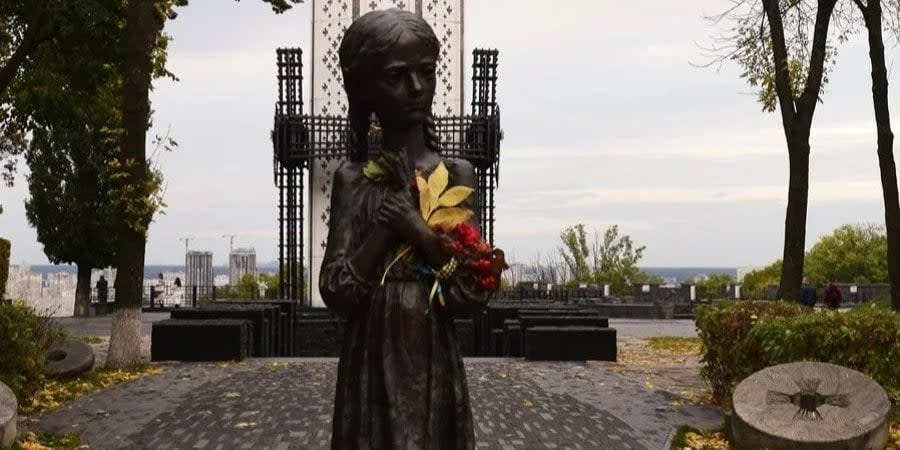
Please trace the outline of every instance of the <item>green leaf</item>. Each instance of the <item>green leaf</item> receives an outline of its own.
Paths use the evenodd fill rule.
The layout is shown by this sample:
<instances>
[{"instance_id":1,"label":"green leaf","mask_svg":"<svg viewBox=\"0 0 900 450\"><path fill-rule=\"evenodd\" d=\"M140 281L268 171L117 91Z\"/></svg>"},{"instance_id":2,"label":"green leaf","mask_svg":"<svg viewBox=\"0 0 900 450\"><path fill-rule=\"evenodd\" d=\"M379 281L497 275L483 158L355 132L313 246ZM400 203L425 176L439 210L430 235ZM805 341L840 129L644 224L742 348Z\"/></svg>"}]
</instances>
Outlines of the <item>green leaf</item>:
<instances>
[{"instance_id":1,"label":"green leaf","mask_svg":"<svg viewBox=\"0 0 900 450\"><path fill-rule=\"evenodd\" d=\"M383 182L388 178L388 174L386 170L382 165L375 161L370 160L366 164L363 169L364 176L369 179L375 182Z\"/></svg>"}]
</instances>

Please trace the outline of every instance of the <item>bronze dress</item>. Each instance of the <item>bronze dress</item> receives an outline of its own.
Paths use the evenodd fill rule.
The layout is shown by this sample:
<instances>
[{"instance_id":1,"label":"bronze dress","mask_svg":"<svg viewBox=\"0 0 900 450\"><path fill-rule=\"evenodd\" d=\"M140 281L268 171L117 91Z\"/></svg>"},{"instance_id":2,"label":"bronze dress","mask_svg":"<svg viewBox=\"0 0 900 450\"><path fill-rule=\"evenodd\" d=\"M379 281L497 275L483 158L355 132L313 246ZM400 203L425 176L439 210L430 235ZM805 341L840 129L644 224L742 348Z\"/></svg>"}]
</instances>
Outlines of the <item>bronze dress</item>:
<instances>
[{"instance_id":1,"label":"bronze dress","mask_svg":"<svg viewBox=\"0 0 900 450\"><path fill-rule=\"evenodd\" d=\"M378 280L365 280L348 265L348 259L367 237L367 232L373 228L377 212L389 187L372 181L363 175L363 163L345 162L335 174L332 192L330 231L320 277L321 295L328 308L348 317L348 326L339 363L333 424L332 449L474 449L474 432L465 374L453 323L453 313L472 313L486 306L488 297L475 278L462 268L441 284L447 307L436 304L427 312L427 302L433 279L416 271L413 267L392 267L384 286L379 286L380 277L396 253L389 251L378 270ZM445 164L449 170L450 186L458 185L460 170L472 170L468 163L447 160ZM462 205L471 209L475 203L473 195Z\"/></svg>"}]
</instances>

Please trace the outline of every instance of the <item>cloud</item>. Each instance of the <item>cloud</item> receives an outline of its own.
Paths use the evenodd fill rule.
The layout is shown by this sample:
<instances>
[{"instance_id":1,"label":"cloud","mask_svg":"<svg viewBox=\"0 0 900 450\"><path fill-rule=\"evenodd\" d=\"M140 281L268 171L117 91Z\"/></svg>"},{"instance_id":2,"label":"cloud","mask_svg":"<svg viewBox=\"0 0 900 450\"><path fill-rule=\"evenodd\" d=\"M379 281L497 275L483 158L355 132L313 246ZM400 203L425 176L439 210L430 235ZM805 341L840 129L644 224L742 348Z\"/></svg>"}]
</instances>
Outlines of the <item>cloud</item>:
<instances>
[{"instance_id":1,"label":"cloud","mask_svg":"<svg viewBox=\"0 0 900 450\"><path fill-rule=\"evenodd\" d=\"M787 187L781 184L729 186L712 188L679 186L605 187L550 190L513 194L507 200L506 207L514 209L533 209L534 205L551 204L558 208L586 208L609 205L650 205L661 204L672 205L683 204L708 205L727 204L739 209L742 204L754 202L786 203ZM881 198L881 189L879 180L865 180L843 179L814 184L810 186L809 196L810 202L863 201L877 200Z\"/></svg>"}]
</instances>

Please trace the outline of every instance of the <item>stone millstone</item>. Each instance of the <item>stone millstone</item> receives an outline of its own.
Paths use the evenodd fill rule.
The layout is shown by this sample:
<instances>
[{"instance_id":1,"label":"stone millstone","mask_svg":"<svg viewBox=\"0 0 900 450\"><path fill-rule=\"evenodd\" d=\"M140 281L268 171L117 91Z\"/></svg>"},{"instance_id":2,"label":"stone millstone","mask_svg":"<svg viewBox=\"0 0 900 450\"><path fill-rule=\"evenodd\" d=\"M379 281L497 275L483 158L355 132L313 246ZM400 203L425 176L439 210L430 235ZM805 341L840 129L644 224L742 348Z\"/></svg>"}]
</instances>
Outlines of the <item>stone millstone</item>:
<instances>
[{"instance_id":1,"label":"stone millstone","mask_svg":"<svg viewBox=\"0 0 900 450\"><path fill-rule=\"evenodd\" d=\"M733 395L733 409L732 430L734 443L738 448L755 449L764 448L775 449L884 449L888 436L888 417L890 402L884 389L868 376L857 371L832 364L816 362L797 362L770 367L757 372L740 382Z\"/></svg>"},{"instance_id":2,"label":"stone millstone","mask_svg":"<svg viewBox=\"0 0 900 450\"><path fill-rule=\"evenodd\" d=\"M13 392L4 384L0 381L0 448L7 448L12 446L16 438L17 428L17 400Z\"/></svg>"}]
</instances>

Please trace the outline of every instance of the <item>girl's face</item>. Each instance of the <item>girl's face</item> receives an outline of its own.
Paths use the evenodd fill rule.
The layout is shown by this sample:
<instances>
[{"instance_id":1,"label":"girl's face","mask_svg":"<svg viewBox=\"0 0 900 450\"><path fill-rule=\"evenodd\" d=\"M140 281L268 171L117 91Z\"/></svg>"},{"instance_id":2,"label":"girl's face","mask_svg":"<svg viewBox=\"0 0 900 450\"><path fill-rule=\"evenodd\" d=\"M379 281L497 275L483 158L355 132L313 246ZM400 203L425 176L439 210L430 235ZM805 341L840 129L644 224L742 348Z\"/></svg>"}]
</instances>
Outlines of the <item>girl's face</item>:
<instances>
[{"instance_id":1,"label":"girl's face","mask_svg":"<svg viewBox=\"0 0 900 450\"><path fill-rule=\"evenodd\" d=\"M436 85L436 58L424 43L410 32L404 32L385 57L376 65L368 86L369 100L381 123L404 123L424 121L430 112Z\"/></svg>"}]
</instances>

